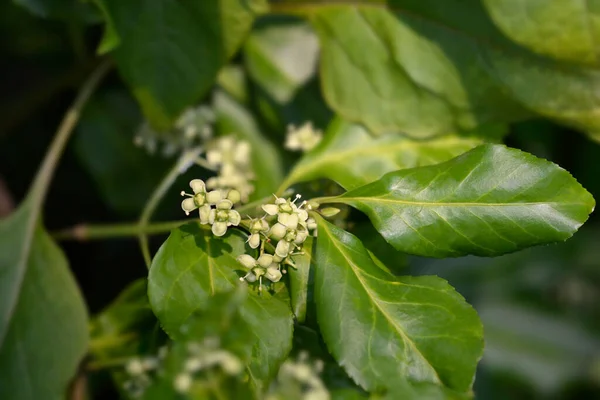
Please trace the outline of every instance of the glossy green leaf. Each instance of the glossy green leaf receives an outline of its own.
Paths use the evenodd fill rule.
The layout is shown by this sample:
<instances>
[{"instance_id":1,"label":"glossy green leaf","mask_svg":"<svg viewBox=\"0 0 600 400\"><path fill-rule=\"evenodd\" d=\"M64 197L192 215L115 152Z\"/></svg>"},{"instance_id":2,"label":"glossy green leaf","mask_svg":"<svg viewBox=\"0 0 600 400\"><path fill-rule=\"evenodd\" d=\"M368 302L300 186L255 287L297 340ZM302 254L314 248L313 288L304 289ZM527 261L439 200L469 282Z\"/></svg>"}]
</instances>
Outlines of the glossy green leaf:
<instances>
[{"instance_id":1,"label":"glossy green leaf","mask_svg":"<svg viewBox=\"0 0 600 400\"><path fill-rule=\"evenodd\" d=\"M447 160L465 152L482 143L480 139L448 136L426 141L417 141L411 140L402 135L391 133L375 138L363 127L338 118L331 123L326 132L323 141L312 151L306 154L296 165L286 180L286 187L297 182L323 178L332 179L343 187L348 190L356 188L379 179L386 173L400 169L435 164Z\"/></svg>"},{"instance_id":2,"label":"glossy green leaf","mask_svg":"<svg viewBox=\"0 0 600 400\"><path fill-rule=\"evenodd\" d=\"M79 363L85 354L88 344L87 313L83 299L62 252L38 223L30 200L26 200L17 211L8 218L0 222L0 399L34 400L43 399L55 400L64 399L70 380L74 377Z\"/></svg>"},{"instance_id":3,"label":"glossy green leaf","mask_svg":"<svg viewBox=\"0 0 600 400\"><path fill-rule=\"evenodd\" d=\"M318 234L315 258L315 299L320 330L332 354L356 382L369 391L392 388L396 380L405 379L442 385L461 392L469 391L473 380L476 366L483 350L482 327L476 313L445 280L432 276L410 277L395 277L376 266L361 242L353 235L319 218Z\"/></svg>"},{"instance_id":4,"label":"glossy green leaf","mask_svg":"<svg viewBox=\"0 0 600 400\"><path fill-rule=\"evenodd\" d=\"M521 151L500 145L483 145L444 163L389 173L379 180L329 200L348 204L366 213L379 233L398 250L408 253L434 257L455 257L470 254L485 256L494 256L541 244L567 240L585 222L595 206L594 198L565 170L552 163Z\"/></svg>"},{"instance_id":5,"label":"glossy green leaf","mask_svg":"<svg viewBox=\"0 0 600 400\"><path fill-rule=\"evenodd\" d=\"M471 129L486 123L515 121L528 116L530 110L583 130L600 131L600 121L597 117L599 83L597 53L594 43L599 31L598 17L600 10L583 2L492 0L487 1L435 0L364 0L345 5L327 0L320 0L307 5L288 3L279 7L309 15L318 33L322 45L321 68L324 94L330 106L347 119L363 123L375 132L400 131L419 138Z\"/></svg>"},{"instance_id":6,"label":"glossy green leaf","mask_svg":"<svg viewBox=\"0 0 600 400\"><path fill-rule=\"evenodd\" d=\"M254 182L255 190L250 197L250 201L266 197L275 192L283 178L283 169L281 156L276 147L261 133L255 120L248 110L234 100L224 92L219 91L215 93L213 104L217 120L216 122L217 128L222 135L233 134L240 139L247 140L252 146L251 160L255 178Z\"/></svg>"},{"instance_id":7,"label":"glossy green leaf","mask_svg":"<svg viewBox=\"0 0 600 400\"><path fill-rule=\"evenodd\" d=\"M291 267L287 268L289 278L291 307L296 319L300 323L304 323L306 318L307 308L308 303L313 300L312 286L313 282L312 271L311 273L312 260L313 238L309 236L303 244L303 248L304 254L293 257L295 268Z\"/></svg>"},{"instance_id":8,"label":"glossy green leaf","mask_svg":"<svg viewBox=\"0 0 600 400\"><path fill-rule=\"evenodd\" d=\"M167 130L184 109L200 99L210 89L220 69L237 50L251 27L255 16L266 8L265 0L231 0L179 2L168 0L157 0L150 2L143 0L103 0L112 18L116 32L120 38L120 44L113 52L119 71L140 103L144 113L154 127L160 130Z\"/></svg>"},{"instance_id":9,"label":"glossy green leaf","mask_svg":"<svg viewBox=\"0 0 600 400\"><path fill-rule=\"evenodd\" d=\"M124 92L112 92L101 93L93 99L83 114L74 139L76 153L82 165L86 168L104 200L111 208L124 215L137 216L147 201L149 195L159 183L172 162L163 157L151 156L146 150L135 145L133 141L133 133L137 130L140 120L140 112L134 100Z\"/></svg>"},{"instance_id":10,"label":"glossy green leaf","mask_svg":"<svg viewBox=\"0 0 600 400\"><path fill-rule=\"evenodd\" d=\"M150 270L148 292L151 306L166 332L175 336L179 328L194 311L202 310L211 296L220 292L228 291L240 284L239 277L243 275L244 269L236 260L237 256L245 253L249 250L245 245L246 237L238 230L231 230L222 238L215 238L212 233L195 223L191 223L174 230L155 256ZM266 290L259 294L252 290L240 310L242 317L251 328L258 341L254 347L251 362L248 368L250 377L256 387L261 388L277 371L281 362L285 359L291 348L292 332L292 315L289 306L289 297L284 287L273 295Z\"/></svg>"}]
</instances>

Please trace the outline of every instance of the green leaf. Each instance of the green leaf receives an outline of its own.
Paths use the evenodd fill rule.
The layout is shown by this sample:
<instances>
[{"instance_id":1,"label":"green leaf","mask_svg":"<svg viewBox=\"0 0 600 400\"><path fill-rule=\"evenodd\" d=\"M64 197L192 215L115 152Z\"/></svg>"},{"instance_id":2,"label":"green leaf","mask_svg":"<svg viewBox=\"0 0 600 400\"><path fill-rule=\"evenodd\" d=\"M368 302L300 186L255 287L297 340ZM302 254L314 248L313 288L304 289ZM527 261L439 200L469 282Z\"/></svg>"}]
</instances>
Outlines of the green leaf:
<instances>
[{"instance_id":1,"label":"green leaf","mask_svg":"<svg viewBox=\"0 0 600 400\"><path fill-rule=\"evenodd\" d=\"M43 18L56 19L71 21L94 22L98 20L98 16L95 9L89 4L80 0L13 0L14 3L27 9L31 13Z\"/></svg>"},{"instance_id":2,"label":"green leaf","mask_svg":"<svg viewBox=\"0 0 600 400\"><path fill-rule=\"evenodd\" d=\"M174 230L155 256L150 270L148 292L151 306L166 332L171 336L176 335L180 327L194 311L203 309L210 297L220 292L228 291L240 284L239 278L243 273L243 267L236 261L236 257L247 252L244 235L239 230L231 230L221 239L213 237L210 231L202 228L196 223L191 223ZM285 359L290 350L293 330L289 298L285 290L281 290L272 295L265 291L260 294L251 291L240 310L242 317L251 328L258 341L253 350L252 359L248 369L250 377L256 387L260 390L277 371L281 362Z\"/></svg>"},{"instance_id":3,"label":"green leaf","mask_svg":"<svg viewBox=\"0 0 600 400\"><path fill-rule=\"evenodd\" d=\"M473 138L463 138L455 136L447 136L427 141L413 141L400 134L389 133L375 138L363 127L337 118L331 123L326 132L323 141L312 151L306 154L296 165L286 179L285 186L289 186L296 182L312 180L322 178L330 178L348 190L356 188L379 179L386 173L400 169L440 163L465 152L480 144L481 140Z\"/></svg>"},{"instance_id":4,"label":"green leaf","mask_svg":"<svg viewBox=\"0 0 600 400\"><path fill-rule=\"evenodd\" d=\"M317 64L319 46L317 37L308 24L300 20L284 21L275 20L272 24L259 28L249 36L244 46L245 63L249 74L273 99L280 103L286 103L290 102L298 89L305 84L315 75Z\"/></svg>"},{"instance_id":5,"label":"green leaf","mask_svg":"<svg viewBox=\"0 0 600 400\"><path fill-rule=\"evenodd\" d=\"M85 354L88 344L87 313L83 299L75 281L69 270L66 258L42 227L37 224L37 214L33 209L35 202L29 197L14 214L0 222L0 377L0 398L25 400L50 399L64 399L69 382L76 372L79 363Z\"/></svg>"},{"instance_id":6,"label":"green leaf","mask_svg":"<svg viewBox=\"0 0 600 400\"><path fill-rule=\"evenodd\" d=\"M291 307L298 323L304 323L306 319L307 307L308 303L312 301L312 291L313 279L311 270L312 260L313 238L309 236L303 244L304 254L292 257L296 267L287 268L289 278Z\"/></svg>"},{"instance_id":7,"label":"green leaf","mask_svg":"<svg viewBox=\"0 0 600 400\"><path fill-rule=\"evenodd\" d=\"M105 30L101 41L97 49L97 54L101 55L109 52L115 48L120 44L120 38L117 31L111 15L106 5L103 0L92 0L98 9L102 16L105 22Z\"/></svg>"},{"instance_id":8,"label":"green leaf","mask_svg":"<svg viewBox=\"0 0 600 400\"><path fill-rule=\"evenodd\" d=\"M598 60L594 40L600 30L597 22L599 11L581 2L522 1L516 0L461 1L413 0L363 1L344 6L328 1L318 1L310 6L297 3L281 6L309 15L322 43L321 70L324 94L330 106L347 119L365 124L374 132L400 131L419 138L471 129L487 123L516 121L529 116L530 110L583 130L600 131L600 121L597 117Z\"/></svg>"},{"instance_id":9,"label":"green leaf","mask_svg":"<svg viewBox=\"0 0 600 400\"><path fill-rule=\"evenodd\" d=\"M244 61L250 79L255 85L252 92L254 102L264 121L274 131L279 133L278 137L283 137L289 123L300 125L307 121L312 121L316 127L325 126L331 118L331 112L322 98L316 74L319 49L317 36L308 23L300 19L277 15L269 15L260 19L244 46Z\"/></svg>"},{"instance_id":10,"label":"green leaf","mask_svg":"<svg viewBox=\"0 0 600 400\"><path fill-rule=\"evenodd\" d=\"M444 387L430 383L420 382L413 382L402 379L397 379L390 383L394 385L382 395L378 396L378 395L373 396L372 399L391 400L401 399L406 400L419 400L423 399L434 400L463 400L470 399L474 396L467 394L459 393Z\"/></svg>"},{"instance_id":11,"label":"green leaf","mask_svg":"<svg viewBox=\"0 0 600 400\"><path fill-rule=\"evenodd\" d=\"M220 69L235 53L248 33L257 14L265 10L266 0L234 0L174 2L170 0L157 0L150 2L143 0L103 0L111 17L117 34L120 38L120 45L112 51L120 72L140 103L144 113L157 130L167 130L182 111L207 93L215 80Z\"/></svg>"},{"instance_id":12,"label":"green leaf","mask_svg":"<svg viewBox=\"0 0 600 400\"><path fill-rule=\"evenodd\" d=\"M594 198L565 170L550 162L521 151L500 145L483 145L444 163L389 173L379 180L325 201L346 203L366 213L379 233L398 250L408 253L434 257L455 257L470 254L485 256L495 256L535 245L567 240L585 222L595 206Z\"/></svg>"},{"instance_id":13,"label":"green leaf","mask_svg":"<svg viewBox=\"0 0 600 400\"><path fill-rule=\"evenodd\" d=\"M317 244L315 258L315 296L319 326L329 349L333 355L355 381L368 391L380 390L392 388L396 380L405 379L442 385L460 392L467 392L471 387L477 363L481 356L483 348L482 327L476 313L446 281L434 276L408 277L395 277L376 266L361 242L353 235L319 218Z\"/></svg>"},{"instance_id":14,"label":"green leaf","mask_svg":"<svg viewBox=\"0 0 600 400\"><path fill-rule=\"evenodd\" d=\"M233 134L240 139L247 140L252 146L251 160L255 176L254 184L255 190L250 197L250 201L266 197L275 192L279 184L283 179L283 169L281 156L276 147L262 135L256 122L248 110L242 106L225 93L221 91L216 91L213 101L213 105L217 120L217 128L221 134Z\"/></svg>"},{"instance_id":15,"label":"green leaf","mask_svg":"<svg viewBox=\"0 0 600 400\"><path fill-rule=\"evenodd\" d=\"M111 91L100 94L93 99L84 112L74 140L76 153L80 161L90 174L102 197L111 208L125 215L137 216L145 204L149 195L159 183L172 162L163 158L149 155L146 150L134 145L133 135L140 121L140 113L135 101L124 92Z\"/></svg>"}]
</instances>

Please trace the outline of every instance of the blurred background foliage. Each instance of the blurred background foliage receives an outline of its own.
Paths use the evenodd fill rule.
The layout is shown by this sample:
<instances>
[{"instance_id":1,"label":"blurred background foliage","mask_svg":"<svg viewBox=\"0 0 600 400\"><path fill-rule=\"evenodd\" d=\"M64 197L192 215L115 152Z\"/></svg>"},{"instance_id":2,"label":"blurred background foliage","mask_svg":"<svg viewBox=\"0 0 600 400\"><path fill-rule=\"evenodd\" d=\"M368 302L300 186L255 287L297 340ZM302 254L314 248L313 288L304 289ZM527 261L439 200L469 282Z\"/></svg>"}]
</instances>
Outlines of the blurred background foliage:
<instances>
[{"instance_id":1,"label":"blurred background foliage","mask_svg":"<svg viewBox=\"0 0 600 400\"><path fill-rule=\"evenodd\" d=\"M529 250L493 259L472 257L444 260L409 257L407 261L384 244L377 247L379 258L398 262L398 273L437 274L449 280L478 310L485 326L486 348L475 385L477 399L600 399L600 222L595 214L569 242ZM102 26L86 24L99 20L92 12L82 20L68 18L72 10L61 10L56 20L38 18L10 1L0 3L0 53L0 80L3 89L0 95L0 217L21 201L59 122L79 85L98 62L94 49L102 36ZM44 211L45 224L51 232L81 223L106 223L136 220L148 196L175 160L157 153L152 155L134 144L134 137L144 119L138 105L116 73L112 73L88 105L54 179ZM246 129L263 133L271 143L282 143L287 125L310 121L323 130L333 116L322 97L316 72L320 44L309 25L293 18L259 18L252 33L232 63L220 71L217 87L202 101L217 108L217 130ZM97 313L115 299L125 286L147 273L135 239L120 239L62 244L92 313ZM506 131L505 143L553 161L572 173L596 198L600 198L600 146L576 131L543 119L533 119L494 128L500 137ZM178 189L173 189L156 212L155 220L181 219ZM192 169L173 186L181 189L199 171ZM109 381L99 383L98 399L111 394ZM295 159L292 154L285 154L284 162L288 167ZM165 238L159 235L151 241L155 249ZM101 322L96 321L95 329L102 329ZM37 10L40 15L50 10Z\"/></svg>"}]
</instances>

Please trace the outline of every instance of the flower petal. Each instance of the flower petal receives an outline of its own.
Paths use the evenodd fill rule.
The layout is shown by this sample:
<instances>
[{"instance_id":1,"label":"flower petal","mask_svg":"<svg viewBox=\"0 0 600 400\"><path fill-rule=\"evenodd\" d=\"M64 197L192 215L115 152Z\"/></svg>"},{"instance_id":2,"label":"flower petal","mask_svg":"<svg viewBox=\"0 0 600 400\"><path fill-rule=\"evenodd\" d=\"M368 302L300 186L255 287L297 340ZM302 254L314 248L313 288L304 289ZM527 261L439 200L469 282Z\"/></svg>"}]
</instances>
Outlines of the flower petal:
<instances>
[{"instance_id":1,"label":"flower petal","mask_svg":"<svg viewBox=\"0 0 600 400\"><path fill-rule=\"evenodd\" d=\"M228 223L235 226L239 225L239 224L241 221L241 217L239 213L235 210L230 210L228 216Z\"/></svg>"},{"instance_id":2,"label":"flower petal","mask_svg":"<svg viewBox=\"0 0 600 400\"><path fill-rule=\"evenodd\" d=\"M261 267L266 268L270 266L272 264L273 260L273 256L269 254L262 254L257 260L257 262Z\"/></svg>"},{"instance_id":3,"label":"flower petal","mask_svg":"<svg viewBox=\"0 0 600 400\"><path fill-rule=\"evenodd\" d=\"M258 248L260 244L260 236L258 233L254 233L249 236L248 242L250 247L254 249Z\"/></svg>"},{"instance_id":4,"label":"flower petal","mask_svg":"<svg viewBox=\"0 0 600 400\"><path fill-rule=\"evenodd\" d=\"M267 205L262 205L262 209L269 215L275 215L278 213L279 209L279 208L277 205L273 204L265 204Z\"/></svg>"},{"instance_id":5,"label":"flower petal","mask_svg":"<svg viewBox=\"0 0 600 400\"><path fill-rule=\"evenodd\" d=\"M285 235L287 231L286 227L280 223L275 223L271 228L269 232L269 237L270 237L276 240L281 240Z\"/></svg>"},{"instance_id":6,"label":"flower petal","mask_svg":"<svg viewBox=\"0 0 600 400\"><path fill-rule=\"evenodd\" d=\"M286 241L282 240L280 240L277 245L276 247L275 254L280 257L284 258L288 256L290 249L290 243Z\"/></svg>"},{"instance_id":7,"label":"flower petal","mask_svg":"<svg viewBox=\"0 0 600 400\"><path fill-rule=\"evenodd\" d=\"M214 235L218 237L222 236L226 233L227 229L227 223L225 222L215 222L212 226L212 231Z\"/></svg>"},{"instance_id":8,"label":"flower petal","mask_svg":"<svg viewBox=\"0 0 600 400\"><path fill-rule=\"evenodd\" d=\"M267 268L267 270L265 274L265 277L273 282L277 282L281 279L282 275L281 271L277 268Z\"/></svg>"},{"instance_id":9,"label":"flower petal","mask_svg":"<svg viewBox=\"0 0 600 400\"><path fill-rule=\"evenodd\" d=\"M207 193L206 195L206 199L209 204L216 204L222 200L222 194L220 190L214 190L212 191Z\"/></svg>"},{"instance_id":10,"label":"flower petal","mask_svg":"<svg viewBox=\"0 0 600 400\"><path fill-rule=\"evenodd\" d=\"M187 198L183 200L181 204L182 209L186 212L186 215L190 214L188 213L196 209L197 207L193 198Z\"/></svg>"},{"instance_id":11,"label":"flower petal","mask_svg":"<svg viewBox=\"0 0 600 400\"><path fill-rule=\"evenodd\" d=\"M200 223L203 224L208 224L209 222L209 217L211 213L211 209L210 205L206 204L199 208Z\"/></svg>"},{"instance_id":12,"label":"flower petal","mask_svg":"<svg viewBox=\"0 0 600 400\"><path fill-rule=\"evenodd\" d=\"M205 192L205 182L199 179L193 179L189 184L192 189L194 193L194 194L203 193Z\"/></svg>"}]
</instances>

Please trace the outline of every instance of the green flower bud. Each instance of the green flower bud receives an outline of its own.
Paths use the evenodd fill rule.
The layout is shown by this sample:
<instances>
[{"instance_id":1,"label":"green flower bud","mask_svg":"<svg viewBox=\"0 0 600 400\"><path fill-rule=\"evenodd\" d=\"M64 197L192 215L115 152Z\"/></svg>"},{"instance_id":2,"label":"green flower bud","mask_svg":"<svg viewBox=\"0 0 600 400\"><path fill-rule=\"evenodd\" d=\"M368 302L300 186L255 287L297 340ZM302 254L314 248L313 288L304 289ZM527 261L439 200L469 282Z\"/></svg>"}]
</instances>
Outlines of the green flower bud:
<instances>
[{"instance_id":1,"label":"green flower bud","mask_svg":"<svg viewBox=\"0 0 600 400\"><path fill-rule=\"evenodd\" d=\"M270 237L276 240L280 240L286 235L287 229L285 226L280 223L275 223L271 228L269 232L269 237Z\"/></svg>"},{"instance_id":2,"label":"green flower bud","mask_svg":"<svg viewBox=\"0 0 600 400\"><path fill-rule=\"evenodd\" d=\"M268 268L273 262L273 256L269 254L262 254L257 260L258 265L259 265L264 268Z\"/></svg>"},{"instance_id":3,"label":"green flower bud","mask_svg":"<svg viewBox=\"0 0 600 400\"><path fill-rule=\"evenodd\" d=\"M341 210L337 208L333 207L328 207L321 209L320 212L324 217L329 218L334 216L338 214Z\"/></svg>"},{"instance_id":4,"label":"green flower bud","mask_svg":"<svg viewBox=\"0 0 600 400\"><path fill-rule=\"evenodd\" d=\"M234 189L233 189L229 191L227 195L227 199L231 201L233 203L239 203L241 199L241 195L239 191Z\"/></svg>"},{"instance_id":5,"label":"green flower bud","mask_svg":"<svg viewBox=\"0 0 600 400\"><path fill-rule=\"evenodd\" d=\"M258 233L252 233L254 234L250 234L248 240L249 246L254 249L258 248L260 245L260 234Z\"/></svg>"},{"instance_id":6,"label":"green flower bud","mask_svg":"<svg viewBox=\"0 0 600 400\"><path fill-rule=\"evenodd\" d=\"M280 257L284 258L287 257L290 251L291 245L288 241L280 240L277 245L276 247L275 254Z\"/></svg>"},{"instance_id":7,"label":"green flower bud","mask_svg":"<svg viewBox=\"0 0 600 400\"><path fill-rule=\"evenodd\" d=\"M265 277L273 282L277 282L281 279L282 275L281 271L276 267L272 267L274 268L267 268L265 275Z\"/></svg>"},{"instance_id":8,"label":"green flower bud","mask_svg":"<svg viewBox=\"0 0 600 400\"><path fill-rule=\"evenodd\" d=\"M256 260L251 256L247 254L243 254L239 256L238 255L237 259L245 268L250 269L256 266Z\"/></svg>"}]
</instances>

